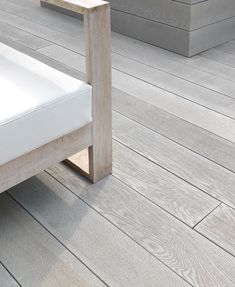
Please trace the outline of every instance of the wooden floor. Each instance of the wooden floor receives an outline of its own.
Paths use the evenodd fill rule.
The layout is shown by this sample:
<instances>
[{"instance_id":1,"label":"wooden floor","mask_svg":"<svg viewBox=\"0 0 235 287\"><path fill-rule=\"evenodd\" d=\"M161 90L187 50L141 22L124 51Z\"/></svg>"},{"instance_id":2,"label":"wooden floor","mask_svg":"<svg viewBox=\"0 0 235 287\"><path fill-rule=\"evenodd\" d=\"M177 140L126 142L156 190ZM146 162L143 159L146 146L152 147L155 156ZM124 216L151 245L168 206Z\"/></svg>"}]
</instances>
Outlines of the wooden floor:
<instances>
[{"instance_id":1,"label":"wooden floor","mask_svg":"<svg viewBox=\"0 0 235 287\"><path fill-rule=\"evenodd\" d=\"M113 145L114 167L113 175L93 186L61 164L54 167L0 195L0 286L97 287L176 287L180 286L223 287L235 287L235 89L235 40L189 59L147 44L113 33ZM0 40L73 76L84 79L84 42L82 25L78 20L40 7L37 0L0 0Z\"/></svg>"}]
</instances>

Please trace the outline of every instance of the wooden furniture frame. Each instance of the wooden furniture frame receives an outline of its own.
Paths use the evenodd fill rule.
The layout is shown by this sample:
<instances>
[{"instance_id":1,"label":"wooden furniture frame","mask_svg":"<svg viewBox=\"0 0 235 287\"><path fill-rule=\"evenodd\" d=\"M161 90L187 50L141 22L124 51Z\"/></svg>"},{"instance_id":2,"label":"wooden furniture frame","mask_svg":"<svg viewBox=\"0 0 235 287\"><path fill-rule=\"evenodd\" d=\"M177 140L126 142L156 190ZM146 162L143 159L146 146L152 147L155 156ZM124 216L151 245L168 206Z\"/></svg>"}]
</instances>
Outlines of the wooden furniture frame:
<instances>
[{"instance_id":1,"label":"wooden furniture frame","mask_svg":"<svg viewBox=\"0 0 235 287\"><path fill-rule=\"evenodd\" d=\"M67 159L66 163L80 172L90 180L96 182L112 172L112 121L111 88L111 51L110 6L108 2L95 0L42 0L42 2L50 3L84 15L84 22L86 42L86 55L87 81L92 87L92 122L78 130L73 132L43 146L31 152L0 166L0 193L19 183L33 176L52 165ZM72 155L88 148L87 170L82 169L79 160L82 157L78 154Z\"/></svg>"}]
</instances>

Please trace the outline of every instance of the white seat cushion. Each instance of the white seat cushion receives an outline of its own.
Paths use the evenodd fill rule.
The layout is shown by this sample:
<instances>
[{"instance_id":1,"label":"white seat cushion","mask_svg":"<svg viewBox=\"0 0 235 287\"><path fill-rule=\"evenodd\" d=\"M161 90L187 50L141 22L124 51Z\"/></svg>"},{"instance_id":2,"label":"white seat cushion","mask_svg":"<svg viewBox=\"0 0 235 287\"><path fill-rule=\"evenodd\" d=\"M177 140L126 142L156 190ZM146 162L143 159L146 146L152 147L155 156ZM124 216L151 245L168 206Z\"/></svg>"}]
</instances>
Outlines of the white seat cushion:
<instances>
[{"instance_id":1,"label":"white seat cushion","mask_svg":"<svg viewBox=\"0 0 235 287\"><path fill-rule=\"evenodd\" d=\"M87 84L58 71L22 53L5 45L0 43L0 165L5 163L31 151L51 141L78 129L92 121L91 110L91 87Z\"/></svg>"}]
</instances>

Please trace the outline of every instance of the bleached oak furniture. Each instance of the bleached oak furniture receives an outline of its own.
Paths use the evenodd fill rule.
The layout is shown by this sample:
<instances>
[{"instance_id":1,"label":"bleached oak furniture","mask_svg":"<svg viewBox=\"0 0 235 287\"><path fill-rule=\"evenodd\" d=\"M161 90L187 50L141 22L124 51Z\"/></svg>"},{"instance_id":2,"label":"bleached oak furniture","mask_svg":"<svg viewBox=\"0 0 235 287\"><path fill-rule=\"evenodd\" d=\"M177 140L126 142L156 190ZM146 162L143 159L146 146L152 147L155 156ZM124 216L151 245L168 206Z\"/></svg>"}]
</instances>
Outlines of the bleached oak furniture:
<instances>
[{"instance_id":1,"label":"bleached oak furniture","mask_svg":"<svg viewBox=\"0 0 235 287\"><path fill-rule=\"evenodd\" d=\"M87 176L94 183L112 172L111 104L111 58L110 35L110 7L108 2L93 0L47 0L49 2L83 14L85 22L87 78L87 84L56 70L4 44L0 44L0 85L1 89L0 104L0 193L36 174L52 165L68 158L66 162ZM80 155L71 156L87 148L89 149L88 156L88 170L82 170L79 163Z\"/></svg>"}]
</instances>

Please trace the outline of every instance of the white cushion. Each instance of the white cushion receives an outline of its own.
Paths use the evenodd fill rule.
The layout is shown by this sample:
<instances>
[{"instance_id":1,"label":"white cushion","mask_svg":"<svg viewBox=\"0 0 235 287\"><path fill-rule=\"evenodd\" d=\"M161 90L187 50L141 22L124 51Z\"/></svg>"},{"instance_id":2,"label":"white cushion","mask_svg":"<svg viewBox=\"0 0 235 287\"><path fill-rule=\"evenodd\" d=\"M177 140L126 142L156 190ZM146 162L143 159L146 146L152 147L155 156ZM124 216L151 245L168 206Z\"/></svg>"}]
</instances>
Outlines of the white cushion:
<instances>
[{"instance_id":1,"label":"white cushion","mask_svg":"<svg viewBox=\"0 0 235 287\"><path fill-rule=\"evenodd\" d=\"M5 163L33 150L51 141L82 127L92 121L91 110L91 87L87 84L58 71L12 48L0 43L0 165Z\"/></svg>"}]
</instances>

